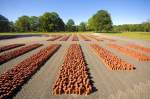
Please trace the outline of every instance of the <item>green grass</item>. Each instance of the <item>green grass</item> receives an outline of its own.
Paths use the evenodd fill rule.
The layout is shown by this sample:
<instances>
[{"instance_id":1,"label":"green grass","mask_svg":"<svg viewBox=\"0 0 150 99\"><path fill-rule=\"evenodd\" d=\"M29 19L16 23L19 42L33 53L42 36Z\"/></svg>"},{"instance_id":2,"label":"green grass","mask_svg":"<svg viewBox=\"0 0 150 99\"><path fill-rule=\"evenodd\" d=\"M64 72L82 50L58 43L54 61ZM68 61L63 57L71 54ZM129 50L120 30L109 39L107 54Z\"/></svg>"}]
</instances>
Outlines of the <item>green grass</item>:
<instances>
[{"instance_id":1,"label":"green grass","mask_svg":"<svg viewBox=\"0 0 150 99\"><path fill-rule=\"evenodd\" d=\"M135 39L146 40L150 40L150 32L123 32L121 33L104 33L104 34L113 36L117 36L126 37L131 39Z\"/></svg>"},{"instance_id":2,"label":"green grass","mask_svg":"<svg viewBox=\"0 0 150 99\"><path fill-rule=\"evenodd\" d=\"M117 36L126 37L132 39L148 40L150 40L150 32L124 32L120 33L102 33L104 34L113 36ZM95 32L33 32L19 33L15 32L13 33L0 33L0 35L10 35L25 34L44 34L53 35L60 34L58 35L63 34L91 34Z\"/></svg>"}]
</instances>

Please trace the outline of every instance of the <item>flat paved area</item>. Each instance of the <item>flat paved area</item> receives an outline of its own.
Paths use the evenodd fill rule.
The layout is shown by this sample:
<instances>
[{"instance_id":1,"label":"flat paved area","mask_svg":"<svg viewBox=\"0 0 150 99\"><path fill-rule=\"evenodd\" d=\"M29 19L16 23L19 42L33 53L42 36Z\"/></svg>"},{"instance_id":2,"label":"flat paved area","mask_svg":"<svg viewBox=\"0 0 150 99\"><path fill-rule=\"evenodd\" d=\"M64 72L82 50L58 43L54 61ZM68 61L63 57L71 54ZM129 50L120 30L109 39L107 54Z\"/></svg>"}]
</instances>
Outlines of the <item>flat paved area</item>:
<instances>
[{"instance_id":1,"label":"flat paved area","mask_svg":"<svg viewBox=\"0 0 150 99\"><path fill-rule=\"evenodd\" d=\"M93 41L84 41L80 38L79 37L80 41L76 42L72 41L72 36L71 36L68 41L59 41L59 39L55 41L45 41L51 37L30 37L20 38L14 39L0 40L0 46L17 43L23 43L27 44L40 43L45 45L20 56L9 61L5 63L0 66L0 74L1 74L11 68L16 64L20 62L33 54L37 52L41 49L51 44L62 44L61 48L34 74L28 82L23 85L21 89L13 98L14 99L150 99L150 61L148 62L140 62L115 50L111 49L105 45L111 42L109 40L99 41L99 42L93 39L90 39ZM76 43L80 44L84 54L85 58L86 61L88 65L89 71L91 75L94 86L96 89L94 92L87 96L81 95L82 96L76 95L60 95L56 96L52 95L51 90L52 92L52 86L59 72L59 68L60 66L63 62L65 54L69 45L74 43ZM107 69L106 67L93 52L90 51L88 44L90 43L95 43L107 49L120 58L124 60L129 63L133 64L136 68L135 70L129 71L112 71ZM118 37L113 37L109 36L108 38L117 40L113 42L110 43L115 43L124 45L132 43L142 45L150 48L150 42L148 41L129 40L129 39ZM107 36L103 35L96 34L97 36L101 37L105 37ZM11 50L14 50L20 48L20 47L16 48ZM10 50L9 50L5 52L12 51Z\"/></svg>"}]
</instances>

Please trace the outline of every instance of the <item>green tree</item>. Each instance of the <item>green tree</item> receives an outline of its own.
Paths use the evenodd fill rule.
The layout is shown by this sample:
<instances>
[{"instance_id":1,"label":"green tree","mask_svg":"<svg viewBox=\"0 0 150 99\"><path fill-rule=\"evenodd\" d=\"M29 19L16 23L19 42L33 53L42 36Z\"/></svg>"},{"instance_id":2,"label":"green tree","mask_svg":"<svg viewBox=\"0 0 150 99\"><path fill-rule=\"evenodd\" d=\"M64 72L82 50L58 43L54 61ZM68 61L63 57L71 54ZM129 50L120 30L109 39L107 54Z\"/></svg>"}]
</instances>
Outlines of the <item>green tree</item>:
<instances>
[{"instance_id":1,"label":"green tree","mask_svg":"<svg viewBox=\"0 0 150 99\"><path fill-rule=\"evenodd\" d=\"M45 13L41 16L39 18L39 27L40 31L46 32L59 31L64 31L65 27L65 24L64 23L57 13L53 12L51 13L47 12Z\"/></svg>"},{"instance_id":2,"label":"green tree","mask_svg":"<svg viewBox=\"0 0 150 99\"><path fill-rule=\"evenodd\" d=\"M33 31L38 31L39 25L39 18L35 16L31 16L30 19L30 30Z\"/></svg>"},{"instance_id":3,"label":"green tree","mask_svg":"<svg viewBox=\"0 0 150 99\"><path fill-rule=\"evenodd\" d=\"M9 23L9 31L12 32L16 32L17 30L17 29L14 22L12 21L10 22Z\"/></svg>"},{"instance_id":4,"label":"green tree","mask_svg":"<svg viewBox=\"0 0 150 99\"><path fill-rule=\"evenodd\" d=\"M99 11L90 18L88 22L90 28L95 30L96 31L101 32L105 32L112 31L112 22L110 14L106 11L105 10L101 10Z\"/></svg>"},{"instance_id":5,"label":"green tree","mask_svg":"<svg viewBox=\"0 0 150 99\"><path fill-rule=\"evenodd\" d=\"M82 32L86 31L86 23L83 22L82 21L78 27L78 31L84 31Z\"/></svg>"},{"instance_id":6,"label":"green tree","mask_svg":"<svg viewBox=\"0 0 150 99\"><path fill-rule=\"evenodd\" d=\"M67 23L66 24L66 31L67 31L71 32L76 31L75 21L74 23L73 19L69 19Z\"/></svg>"},{"instance_id":7,"label":"green tree","mask_svg":"<svg viewBox=\"0 0 150 99\"><path fill-rule=\"evenodd\" d=\"M147 22L142 23L144 33L145 32L150 32L150 21L145 21Z\"/></svg>"},{"instance_id":8,"label":"green tree","mask_svg":"<svg viewBox=\"0 0 150 99\"><path fill-rule=\"evenodd\" d=\"M140 24L127 24L119 25L115 25L113 26L113 30L116 32L150 32L150 22L146 21L148 22L144 22Z\"/></svg>"},{"instance_id":9,"label":"green tree","mask_svg":"<svg viewBox=\"0 0 150 99\"><path fill-rule=\"evenodd\" d=\"M62 19L60 18L57 20L56 31L65 31L65 25Z\"/></svg>"},{"instance_id":10,"label":"green tree","mask_svg":"<svg viewBox=\"0 0 150 99\"><path fill-rule=\"evenodd\" d=\"M68 25L72 26L76 24L74 23L73 19L69 19L67 23L67 25Z\"/></svg>"},{"instance_id":11,"label":"green tree","mask_svg":"<svg viewBox=\"0 0 150 99\"><path fill-rule=\"evenodd\" d=\"M9 20L5 17L1 15L0 16L0 32L8 32L9 30Z\"/></svg>"},{"instance_id":12,"label":"green tree","mask_svg":"<svg viewBox=\"0 0 150 99\"><path fill-rule=\"evenodd\" d=\"M15 26L16 24L17 30L18 31L22 32L26 32L30 31L30 25L31 27L30 22L30 17L26 16L22 16L18 18L18 21L17 19Z\"/></svg>"}]
</instances>

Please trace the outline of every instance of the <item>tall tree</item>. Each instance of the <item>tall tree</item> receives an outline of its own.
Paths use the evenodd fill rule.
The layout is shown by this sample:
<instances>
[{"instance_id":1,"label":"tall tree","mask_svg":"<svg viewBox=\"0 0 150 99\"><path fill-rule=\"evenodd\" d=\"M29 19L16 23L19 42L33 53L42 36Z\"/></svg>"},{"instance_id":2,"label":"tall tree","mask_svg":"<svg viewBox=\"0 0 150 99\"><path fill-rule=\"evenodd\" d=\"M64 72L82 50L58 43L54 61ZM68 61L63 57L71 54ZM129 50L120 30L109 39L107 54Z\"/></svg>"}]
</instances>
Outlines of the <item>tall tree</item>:
<instances>
[{"instance_id":1,"label":"tall tree","mask_svg":"<svg viewBox=\"0 0 150 99\"><path fill-rule=\"evenodd\" d=\"M88 24L91 26L89 27L95 30L95 31L104 32L112 31L112 22L110 14L106 11L105 10L101 10L99 11L95 14L89 19Z\"/></svg>"},{"instance_id":2,"label":"tall tree","mask_svg":"<svg viewBox=\"0 0 150 99\"><path fill-rule=\"evenodd\" d=\"M144 28L143 27L144 31L145 32L150 32L150 21L149 20L147 21L142 23L142 25Z\"/></svg>"},{"instance_id":3,"label":"tall tree","mask_svg":"<svg viewBox=\"0 0 150 99\"><path fill-rule=\"evenodd\" d=\"M47 12L45 13L41 16L39 18L39 27L40 31L48 32L57 31L63 31L65 27L64 24L64 23L57 13L53 12L51 13Z\"/></svg>"},{"instance_id":4,"label":"tall tree","mask_svg":"<svg viewBox=\"0 0 150 99\"><path fill-rule=\"evenodd\" d=\"M33 31L38 31L39 25L39 18L35 16L31 16L30 19L30 30Z\"/></svg>"},{"instance_id":5,"label":"tall tree","mask_svg":"<svg viewBox=\"0 0 150 99\"><path fill-rule=\"evenodd\" d=\"M78 31L84 31L82 32L86 31L86 23L82 22L81 22L78 27Z\"/></svg>"},{"instance_id":6,"label":"tall tree","mask_svg":"<svg viewBox=\"0 0 150 99\"><path fill-rule=\"evenodd\" d=\"M30 17L26 16L21 16L21 18L20 16L16 22L16 26L18 30L18 31L22 32L26 32L30 31L30 25L31 27L30 22Z\"/></svg>"},{"instance_id":7,"label":"tall tree","mask_svg":"<svg viewBox=\"0 0 150 99\"><path fill-rule=\"evenodd\" d=\"M76 30L75 23L73 20L74 19L69 19L66 25L66 31L70 31L71 32Z\"/></svg>"},{"instance_id":8,"label":"tall tree","mask_svg":"<svg viewBox=\"0 0 150 99\"><path fill-rule=\"evenodd\" d=\"M14 22L12 21L10 22L9 23L9 29L10 27L9 31L12 32L16 32L17 30L17 29Z\"/></svg>"},{"instance_id":9,"label":"tall tree","mask_svg":"<svg viewBox=\"0 0 150 99\"><path fill-rule=\"evenodd\" d=\"M9 30L9 20L5 17L1 15L0 16L0 32L8 32Z\"/></svg>"}]
</instances>

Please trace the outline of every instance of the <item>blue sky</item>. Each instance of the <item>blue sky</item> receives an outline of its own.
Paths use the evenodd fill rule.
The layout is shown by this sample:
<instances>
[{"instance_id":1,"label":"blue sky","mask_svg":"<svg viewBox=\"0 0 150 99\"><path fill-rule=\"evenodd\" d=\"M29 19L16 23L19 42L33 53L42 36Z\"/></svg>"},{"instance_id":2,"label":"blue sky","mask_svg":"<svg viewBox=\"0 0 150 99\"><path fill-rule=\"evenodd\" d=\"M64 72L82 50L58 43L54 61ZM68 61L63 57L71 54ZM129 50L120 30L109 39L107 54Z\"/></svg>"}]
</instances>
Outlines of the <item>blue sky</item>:
<instances>
[{"instance_id":1,"label":"blue sky","mask_svg":"<svg viewBox=\"0 0 150 99\"><path fill-rule=\"evenodd\" d=\"M111 15L113 23L114 24L118 25L119 24L125 24L140 23L149 19L150 19L150 0L0 0L0 14L1 14L8 18L9 20L14 21L20 16L24 15L33 16L38 16L42 15L45 12L57 12L60 16L65 22L70 18L74 20L76 24L78 24L82 21L86 21L95 13L99 10L103 9L108 11Z\"/></svg>"}]
</instances>

